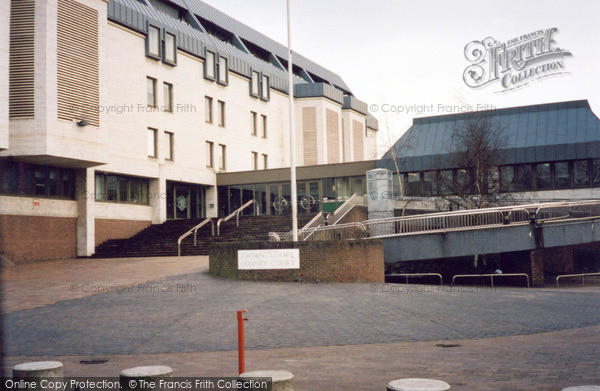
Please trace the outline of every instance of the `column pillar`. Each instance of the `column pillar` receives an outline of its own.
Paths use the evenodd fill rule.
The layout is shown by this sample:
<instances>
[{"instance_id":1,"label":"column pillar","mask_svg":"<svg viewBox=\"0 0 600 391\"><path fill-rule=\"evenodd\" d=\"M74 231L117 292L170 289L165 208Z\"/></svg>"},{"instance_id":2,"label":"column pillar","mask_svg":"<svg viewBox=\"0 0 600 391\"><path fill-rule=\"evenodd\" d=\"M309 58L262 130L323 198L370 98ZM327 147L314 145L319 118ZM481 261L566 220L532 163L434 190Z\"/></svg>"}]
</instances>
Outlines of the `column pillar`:
<instances>
[{"instance_id":1,"label":"column pillar","mask_svg":"<svg viewBox=\"0 0 600 391\"><path fill-rule=\"evenodd\" d=\"M95 250L95 217L94 213L95 203L95 173L92 168L77 170L76 177L76 195L78 212L77 223L77 256L90 256L94 254Z\"/></svg>"},{"instance_id":2,"label":"column pillar","mask_svg":"<svg viewBox=\"0 0 600 391\"><path fill-rule=\"evenodd\" d=\"M159 224L165 222L167 219L167 198L166 179L160 178L150 180L149 189L150 205L152 209L152 224Z\"/></svg>"},{"instance_id":3,"label":"column pillar","mask_svg":"<svg viewBox=\"0 0 600 391\"><path fill-rule=\"evenodd\" d=\"M530 270L531 286L538 287L544 287L544 260L546 253L547 249L535 249L530 251Z\"/></svg>"}]
</instances>

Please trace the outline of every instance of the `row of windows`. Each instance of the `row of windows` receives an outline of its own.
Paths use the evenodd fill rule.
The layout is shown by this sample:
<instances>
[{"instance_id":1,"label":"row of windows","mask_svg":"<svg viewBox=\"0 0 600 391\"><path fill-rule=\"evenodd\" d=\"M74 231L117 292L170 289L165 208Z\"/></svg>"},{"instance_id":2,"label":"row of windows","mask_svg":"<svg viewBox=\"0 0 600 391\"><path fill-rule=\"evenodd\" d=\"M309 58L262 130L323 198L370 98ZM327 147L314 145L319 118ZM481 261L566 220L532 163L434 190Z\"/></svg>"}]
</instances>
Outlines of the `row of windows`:
<instances>
[{"instance_id":1,"label":"row of windows","mask_svg":"<svg viewBox=\"0 0 600 391\"><path fill-rule=\"evenodd\" d=\"M157 79L151 77L147 77L147 106L153 108L158 108L157 87ZM163 82L163 97L164 103L160 111L173 112L173 86L171 83Z\"/></svg>"},{"instance_id":2,"label":"row of windows","mask_svg":"<svg viewBox=\"0 0 600 391\"><path fill-rule=\"evenodd\" d=\"M214 120L213 109L213 98L205 95L205 112L206 117L205 122L213 125ZM217 110L218 126L222 127L226 127L226 121L225 102L220 100L218 101Z\"/></svg>"},{"instance_id":3,"label":"row of windows","mask_svg":"<svg viewBox=\"0 0 600 391\"><path fill-rule=\"evenodd\" d=\"M75 172L71 169L42 165L29 164L21 162L0 161L0 194L7 195L64 199L75 199Z\"/></svg>"},{"instance_id":4,"label":"row of windows","mask_svg":"<svg viewBox=\"0 0 600 391\"><path fill-rule=\"evenodd\" d=\"M586 159L582 160L500 166L493 171L487 181L489 188L483 192L519 192L587 188L600 186L600 159ZM400 173L405 196L421 196L444 195L455 193L457 189L461 189L466 185L474 183L473 177L474 173L464 169ZM396 179L393 186L398 186ZM399 194L399 189L394 192Z\"/></svg>"},{"instance_id":5,"label":"row of windows","mask_svg":"<svg viewBox=\"0 0 600 391\"><path fill-rule=\"evenodd\" d=\"M94 197L96 201L101 201L123 203L128 203L149 205L149 180L145 178L140 178L102 173L96 171L95 178L95 192Z\"/></svg>"},{"instance_id":6,"label":"row of windows","mask_svg":"<svg viewBox=\"0 0 600 391\"><path fill-rule=\"evenodd\" d=\"M177 36L165 29L161 29L153 25L149 24L146 42L146 53L147 57L162 61L167 64L173 66L177 66ZM220 54L205 49L205 58L203 67L204 79L211 81L215 81L219 84L226 86L229 82L228 76L229 72L228 63L228 59ZM258 71L252 70L249 84L250 88L250 96L266 101L270 101L270 77Z\"/></svg>"},{"instance_id":7,"label":"row of windows","mask_svg":"<svg viewBox=\"0 0 600 391\"><path fill-rule=\"evenodd\" d=\"M258 136L258 113L251 111L252 119L252 133L250 133L254 136ZM267 138L267 116L261 114L261 137L263 138Z\"/></svg>"},{"instance_id":8,"label":"row of windows","mask_svg":"<svg viewBox=\"0 0 600 391\"><path fill-rule=\"evenodd\" d=\"M214 142L206 141L206 168L215 168L214 151ZM226 145L218 144L218 154L217 158L218 164L218 170L223 171L227 170L226 163Z\"/></svg>"},{"instance_id":9,"label":"row of windows","mask_svg":"<svg viewBox=\"0 0 600 391\"><path fill-rule=\"evenodd\" d=\"M159 144L159 130L152 128L148 128L147 136L148 148L148 156L152 158L158 158ZM166 131L162 132L164 151L165 154L164 159L170 161L174 161L174 133Z\"/></svg>"},{"instance_id":10,"label":"row of windows","mask_svg":"<svg viewBox=\"0 0 600 391\"><path fill-rule=\"evenodd\" d=\"M177 42L176 35L165 30L149 24L148 29L148 34L146 42L146 55L151 58L158 60L161 60L165 63L174 66L177 64L177 52L176 48Z\"/></svg>"}]
</instances>

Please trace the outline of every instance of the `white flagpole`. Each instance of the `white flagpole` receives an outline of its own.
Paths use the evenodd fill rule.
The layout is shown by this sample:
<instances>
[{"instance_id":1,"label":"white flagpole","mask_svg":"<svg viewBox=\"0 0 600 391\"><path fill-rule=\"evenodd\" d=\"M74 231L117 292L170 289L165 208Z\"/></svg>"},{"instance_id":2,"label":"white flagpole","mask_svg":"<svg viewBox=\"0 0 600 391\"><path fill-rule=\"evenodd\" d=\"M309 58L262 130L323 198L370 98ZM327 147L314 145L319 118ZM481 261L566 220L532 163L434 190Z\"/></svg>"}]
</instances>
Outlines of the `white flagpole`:
<instances>
[{"instance_id":1,"label":"white flagpole","mask_svg":"<svg viewBox=\"0 0 600 391\"><path fill-rule=\"evenodd\" d=\"M291 193L292 219L293 241L298 242L297 195L296 170L295 153L296 141L294 107L294 95L292 50L291 27L291 0L287 0L287 13L288 35L288 53L289 99L289 117L290 143Z\"/></svg>"}]
</instances>

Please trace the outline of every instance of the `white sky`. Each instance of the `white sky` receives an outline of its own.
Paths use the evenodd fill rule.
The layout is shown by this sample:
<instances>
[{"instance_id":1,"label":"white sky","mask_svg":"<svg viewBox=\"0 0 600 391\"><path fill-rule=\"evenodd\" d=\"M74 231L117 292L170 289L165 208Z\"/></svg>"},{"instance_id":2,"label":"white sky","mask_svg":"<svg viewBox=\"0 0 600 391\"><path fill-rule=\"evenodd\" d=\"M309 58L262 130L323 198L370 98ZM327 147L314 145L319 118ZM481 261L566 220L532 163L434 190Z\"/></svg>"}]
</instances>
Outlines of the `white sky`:
<instances>
[{"instance_id":1,"label":"white sky","mask_svg":"<svg viewBox=\"0 0 600 391\"><path fill-rule=\"evenodd\" d=\"M413 117L445 114L438 110L438 105L451 106L463 104L489 104L498 108L581 99L588 99L596 115L600 116L600 66L599 33L600 0L540 0L536 1L426 0L382 0L376 1L354 0L292 0L293 49L338 74L344 79L356 97L370 104L411 105L435 105L432 113L389 114L387 121L381 111L372 113L380 120L380 155L388 146L388 130L393 141L411 126ZM526 87L505 93L495 93L502 88L496 84L474 90L463 83L463 71L470 64L464 57L464 48L470 42L491 36L501 42L535 31L557 27L556 46L572 52L573 56L565 59L567 74L539 80ZM287 44L286 0L205 0L211 5L283 44Z\"/></svg>"}]
</instances>

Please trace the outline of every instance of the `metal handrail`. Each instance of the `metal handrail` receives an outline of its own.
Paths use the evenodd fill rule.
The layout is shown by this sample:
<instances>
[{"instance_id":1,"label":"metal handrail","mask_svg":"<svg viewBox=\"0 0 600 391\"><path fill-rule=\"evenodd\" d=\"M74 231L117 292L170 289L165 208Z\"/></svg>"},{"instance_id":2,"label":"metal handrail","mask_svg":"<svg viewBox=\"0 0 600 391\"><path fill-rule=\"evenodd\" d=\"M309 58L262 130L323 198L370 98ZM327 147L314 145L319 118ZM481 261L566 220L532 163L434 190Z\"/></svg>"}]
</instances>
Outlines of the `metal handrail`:
<instances>
[{"instance_id":1,"label":"metal handrail","mask_svg":"<svg viewBox=\"0 0 600 391\"><path fill-rule=\"evenodd\" d=\"M530 287L529 276L525 273L505 273L507 274L501 273L503 274L471 274L457 275L453 276L452 283L453 286L456 278L471 277L490 277L491 281L491 286L493 289L494 285L493 281L494 277L500 277L521 276L525 276L527 281L527 285L528 289Z\"/></svg>"},{"instance_id":2,"label":"metal handrail","mask_svg":"<svg viewBox=\"0 0 600 391\"><path fill-rule=\"evenodd\" d=\"M362 196L360 196L356 193L355 193L345 201L341 206L336 209L333 213L334 221L329 225L335 225L351 210L354 206L358 205L358 201L362 199Z\"/></svg>"},{"instance_id":3,"label":"metal handrail","mask_svg":"<svg viewBox=\"0 0 600 391\"><path fill-rule=\"evenodd\" d=\"M185 238L193 233L194 235L194 246L198 245L197 244L197 232L200 228L209 223L211 223L212 236L214 236L215 232L215 227L214 222L212 218L207 218L199 224L194 227L181 236L179 238L177 243L178 245L178 256L181 256L181 244L183 240Z\"/></svg>"},{"instance_id":4,"label":"metal handrail","mask_svg":"<svg viewBox=\"0 0 600 391\"><path fill-rule=\"evenodd\" d=\"M443 278L441 274L437 273L397 273L393 274L385 275L388 277L405 277L406 284L408 284L408 277L413 277L432 276L438 276L440 279L440 285L443 285Z\"/></svg>"},{"instance_id":5,"label":"metal handrail","mask_svg":"<svg viewBox=\"0 0 600 391\"><path fill-rule=\"evenodd\" d=\"M556 286L558 289L559 285L559 279L562 278L577 277L581 277L582 286L585 286L585 282L584 280L585 276L600 276L600 272L595 272L597 273L590 273L572 274L560 275L556 277Z\"/></svg>"},{"instance_id":6,"label":"metal handrail","mask_svg":"<svg viewBox=\"0 0 600 391\"><path fill-rule=\"evenodd\" d=\"M281 240L281 239L278 233L273 232L269 232L268 237L269 237L269 241L273 241L280 242Z\"/></svg>"},{"instance_id":7,"label":"metal handrail","mask_svg":"<svg viewBox=\"0 0 600 391\"><path fill-rule=\"evenodd\" d=\"M241 212L249 206L253 204L255 204L257 208L258 206L259 205L257 201L253 199L247 202L229 215L223 218L220 218L217 222L217 236L221 235L220 234L220 227L221 223L229 221L231 218L236 217L236 226L239 226L239 216ZM258 209L256 211L258 216Z\"/></svg>"}]
</instances>

